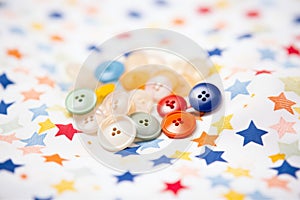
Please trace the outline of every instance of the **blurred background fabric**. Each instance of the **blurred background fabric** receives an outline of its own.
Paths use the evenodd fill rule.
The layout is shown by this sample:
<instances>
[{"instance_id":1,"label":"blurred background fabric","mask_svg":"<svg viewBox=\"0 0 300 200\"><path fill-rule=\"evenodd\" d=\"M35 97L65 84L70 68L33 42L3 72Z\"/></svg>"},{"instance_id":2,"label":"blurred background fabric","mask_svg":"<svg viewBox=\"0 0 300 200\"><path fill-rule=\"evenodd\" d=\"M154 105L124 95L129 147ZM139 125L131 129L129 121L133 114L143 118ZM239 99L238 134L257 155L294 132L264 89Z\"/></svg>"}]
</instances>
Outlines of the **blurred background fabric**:
<instances>
[{"instance_id":1,"label":"blurred background fabric","mask_svg":"<svg viewBox=\"0 0 300 200\"><path fill-rule=\"evenodd\" d=\"M8 200L29 199L214 199L243 199L247 200L276 199L300 199L300 59L300 0L256 0L252 1L226 0L185 1L173 0L116 1L101 0L97 1L77 0L56 1L38 0L0 0L0 199ZM77 133L72 131L72 119L64 107L64 99L73 86L78 70L92 51L102 52L97 46L114 35L139 28L163 28L176 31L192 39L207 51L209 57L215 65L215 70L211 70L209 76L217 73L221 76L225 90L223 99L226 103L225 115L212 123L215 132L210 134L217 135L213 142L207 144L199 139L201 133L197 133L192 143L194 151L174 152L173 158L180 154L179 160L173 163L170 156L163 161L154 161L154 164L170 165L162 170L146 174L121 173L108 168L96 161L85 149L80 142Z\"/></svg>"}]
</instances>

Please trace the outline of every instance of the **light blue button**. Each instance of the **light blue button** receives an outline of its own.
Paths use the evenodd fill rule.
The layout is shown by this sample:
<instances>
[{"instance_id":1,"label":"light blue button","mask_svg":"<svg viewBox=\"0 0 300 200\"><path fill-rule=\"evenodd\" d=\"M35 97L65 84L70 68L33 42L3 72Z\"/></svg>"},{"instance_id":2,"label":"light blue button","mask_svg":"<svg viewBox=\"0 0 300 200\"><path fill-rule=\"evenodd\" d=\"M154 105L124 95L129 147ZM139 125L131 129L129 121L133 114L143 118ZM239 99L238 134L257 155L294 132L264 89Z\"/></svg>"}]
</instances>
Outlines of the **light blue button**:
<instances>
[{"instance_id":1,"label":"light blue button","mask_svg":"<svg viewBox=\"0 0 300 200\"><path fill-rule=\"evenodd\" d=\"M121 62L115 61L108 61L101 63L96 69L94 74L96 79L101 82L106 83L118 80L120 76L124 73L125 69L123 64Z\"/></svg>"}]
</instances>

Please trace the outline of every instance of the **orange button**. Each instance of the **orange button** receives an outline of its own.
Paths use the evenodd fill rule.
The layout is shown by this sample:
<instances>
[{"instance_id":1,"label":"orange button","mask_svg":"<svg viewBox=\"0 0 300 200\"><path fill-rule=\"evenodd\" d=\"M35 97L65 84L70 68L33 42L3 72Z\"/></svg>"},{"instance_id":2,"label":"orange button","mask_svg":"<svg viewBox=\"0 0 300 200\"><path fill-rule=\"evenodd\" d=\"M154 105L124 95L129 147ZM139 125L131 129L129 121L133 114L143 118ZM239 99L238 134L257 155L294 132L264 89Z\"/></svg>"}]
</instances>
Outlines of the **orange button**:
<instances>
[{"instance_id":1,"label":"orange button","mask_svg":"<svg viewBox=\"0 0 300 200\"><path fill-rule=\"evenodd\" d=\"M196 127L196 121L195 117L191 114L183 111L176 111L171 113L170 113L164 117L161 123L162 130L164 134L171 138L182 138L190 136L192 134Z\"/></svg>"}]
</instances>

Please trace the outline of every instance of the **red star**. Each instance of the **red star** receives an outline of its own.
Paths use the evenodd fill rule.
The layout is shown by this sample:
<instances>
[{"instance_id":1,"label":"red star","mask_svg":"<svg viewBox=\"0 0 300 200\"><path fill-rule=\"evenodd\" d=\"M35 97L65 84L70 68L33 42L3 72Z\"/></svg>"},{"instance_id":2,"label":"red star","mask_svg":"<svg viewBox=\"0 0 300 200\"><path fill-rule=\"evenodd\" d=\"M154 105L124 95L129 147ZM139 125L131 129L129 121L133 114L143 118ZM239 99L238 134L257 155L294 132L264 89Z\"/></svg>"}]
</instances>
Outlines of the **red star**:
<instances>
[{"instance_id":1,"label":"red star","mask_svg":"<svg viewBox=\"0 0 300 200\"><path fill-rule=\"evenodd\" d=\"M251 10L246 13L247 17L252 18L254 18L259 17L260 13L256 10Z\"/></svg>"},{"instance_id":2,"label":"red star","mask_svg":"<svg viewBox=\"0 0 300 200\"><path fill-rule=\"evenodd\" d=\"M211 12L211 9L208 7L199 7L197 10L198 13L201 14L207 14Z\"/></svg>"},{"instance_id":3,"label":"red star","mask_svg":"<svg viewBox=\"0 0 300 200\"><path fill-rule=\"evenodd\" d=\"M176 196L179 190L187 188L187 187L182 185L181 182L181 180L179 180L174 183L165 183L166 187L164 190L165 191L169 191L167 190L172 191Z\"/></svg>"},{"instance_id":4,"label":"red star","mask_svg":"<svg viewBox=\"0 0 300 200\"><path fill-rule=\"evenodd\" d=\"M255 69L256 73L255 75L266 74L270 74L274 71L264 70L256 70Z\"/></svg>"},{"instance_id":5,"label":"red star","mask_svg":"<svg viewBox=\"0 0 300 200\"><path fill-rule=\"evenodd\" d=\"M72 124L62 125L64 124L55 124L56 126L59 130L56 134L55 136L65 135L69 140L72 140L75 133L81 133L81 131L74 129Z\"/></svg>"},{"instance_id":6,"label":"red star","mask_svg":"<svg viewBox=\"0 0 300 200\"><path fill-rule=\"evenodd\" d=\"M285 48L287 51L288 55L293 55L291 54L299 55L300 57L300 53L299 49L296 48L292 45L289 46Z\"/></svg>"}]
</instances>

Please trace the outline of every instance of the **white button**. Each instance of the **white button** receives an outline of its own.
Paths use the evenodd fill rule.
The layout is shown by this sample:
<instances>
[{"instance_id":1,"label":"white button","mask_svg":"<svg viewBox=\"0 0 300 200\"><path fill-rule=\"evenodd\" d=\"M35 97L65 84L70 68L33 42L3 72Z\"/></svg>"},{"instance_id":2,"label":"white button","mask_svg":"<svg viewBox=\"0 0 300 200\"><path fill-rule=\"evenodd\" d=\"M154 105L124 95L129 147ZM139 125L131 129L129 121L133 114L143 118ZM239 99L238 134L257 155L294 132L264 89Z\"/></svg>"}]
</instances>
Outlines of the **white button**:
<instances>
[{"instance_id":1,"label":"white button","mask_svg":"<svg viewBox=\"0 0 300 200\"><path fill-rule=\"evenodd\" d=\"M136 130L135 123L128 116L124 115L116 115L114 116L110 116L103 120L98 131L98 139L101 146L105 149L109 151L114 152L122 150L131 145L134 140L136 136Z\"/></svg>"},{"instance_id":2,"label":"white button","mask_svg":"<svg viewBox=\"0 0 300 200\"><path fill-rule=\"evenodd\" d=\"M132 102L134 106L134 111L137 112L143 112L150 113L153 105L153 101L151 96L144 90L138 89L134 90L133 89L130 93L130 102Z\"/></svg>"},{"instance_id":3,"label":"white button","mask_svg":"<svg viewBox=\"0 0 300 200\"><path fill-rule=\"evenodd\" d=\"M145 91L152 96L153 100L158 101L162 98L172 93L172 88L173 87L171 82L167 77L163 76L155 76L148 81L145 86Z\"/></svg>"},{"instance_id":4,"label":"white button","mask_svg":"<svg viewBox=\"0 0 300 200\"><path fill-rule=\"evenodd\" d=\"M120 91L115 91L106 96L106 97L98 108L105 116L119 114L127 114L129 110L130 107L129 96L127 93L128 92Z\"/></svg>"},{"instance_id":5,"label":"white button","mask_svg":"<svg viewBox=\"0 0 300 200\"><path fill-rule=\"evenodd\" d=\"M98 126L97 120L96 120L94 112L90 112L90 113L83 115L73 115L73 118L75 122L76 127L84 133L91 134L95 134L97 132Z\"/></svg>"}]
</instances>

